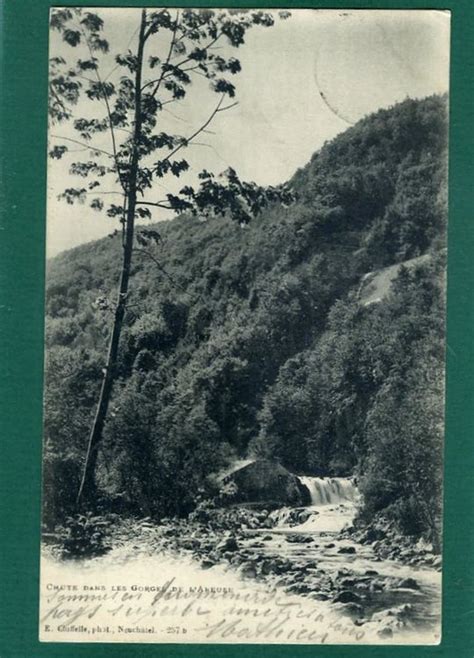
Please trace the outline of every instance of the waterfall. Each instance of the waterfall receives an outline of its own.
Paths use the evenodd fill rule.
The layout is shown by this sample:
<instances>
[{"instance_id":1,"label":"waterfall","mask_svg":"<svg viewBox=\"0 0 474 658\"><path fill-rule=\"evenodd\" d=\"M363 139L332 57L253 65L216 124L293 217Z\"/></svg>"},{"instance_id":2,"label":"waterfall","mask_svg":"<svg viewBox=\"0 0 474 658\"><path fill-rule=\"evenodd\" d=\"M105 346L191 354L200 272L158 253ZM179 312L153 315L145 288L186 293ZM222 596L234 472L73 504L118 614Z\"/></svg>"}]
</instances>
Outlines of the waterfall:
<instances>
[{"instance_id":1,"label":"waterfall","mask_svg":"<svg viewBox=\"0 0 474 658\"><path fill-rule=\"evenodd\" d=\"M315 506L330 504L335 504L346 501L355 501L358 495L358 492L352 480L348 478L325 478L305 476L299 476L300 481L309 491L311 498L311 504Z\"/></svg>"}]
</instances>

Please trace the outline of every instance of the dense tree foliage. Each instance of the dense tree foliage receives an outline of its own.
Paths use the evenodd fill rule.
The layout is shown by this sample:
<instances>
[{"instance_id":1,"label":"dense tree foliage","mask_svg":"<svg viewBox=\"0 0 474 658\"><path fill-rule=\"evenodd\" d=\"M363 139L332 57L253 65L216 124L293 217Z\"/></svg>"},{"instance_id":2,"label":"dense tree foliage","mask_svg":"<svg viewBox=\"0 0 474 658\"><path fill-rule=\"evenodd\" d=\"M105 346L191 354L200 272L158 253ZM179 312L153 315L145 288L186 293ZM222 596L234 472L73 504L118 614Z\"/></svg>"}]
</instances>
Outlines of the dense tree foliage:
<instances>
[{"instance_id":1,"label":"dense tree foliage","mask_svg":"<svg viewBox=\"0 0 474 658\"><path fill-rule=\"evenodd\" d=\"M444 349L444 258L446 211L446 98L431 97L419 102L410 100L366 118L322 148L290 182L298 201L289 207L275 203L249 225L239 225L227 218L183 216L149 229L160 233L148 256L132 264L133 293L128 304L118 362L118 375L99 459L98 480L104 499L129 505L140 512L159 516L186 513L198 499L214 493L212 475L234 458L258 453L277 459L295 473L344 475L357 474L364 495L363 520L384 512L405 532L437 538L440 518ZM66 490L82 464L94 397L100 384L103 350L110 330L113 286L116 279L120 239L114 236L67 252L52 260L48 272L45 490ZM364 306L359 295L363 275L410 259L380 302ZM59 503L47 496L49 522L59 518L69 503L66 494Z\"/></svg>"},{"instance_id":2,"label":"dense tree foliage","mask_svg":"<svg viewBox=\"0 0 474 658\"><path fill-rule=\"evenodd\" d=\"M49 153L51 158L61 160L70 150L70 144L81 146L80 153L88 152L87 159L70 161L69 174L80 179L80 187L68 187L58 196L69 204L86 203L95 211L105 211L108 217L117 219L121 227L123 248L114 315L94 418L91 427L77 498L77 506L90 505L96 498L97 461L117 372L119 348L126 309L128 305L131 266L135 252L154 258L145 247L161 238L156 230L136 230L137 219L152 219L151 207L182 212L186 210L195 215L228 215L241 224L246 224L272 201L288 202L293 197L289 191L281 187L260 188L255 183L243 182L231 167L217 178L206 170L199 174L199 189L186 185L176 194L168 193L162 201L156 198L156 182L166 176L180 177L189 167L189 161L180 156L219 114L236 106L235 102L227 103L226 98L235 98L235 85L227 78L241 71L240 60L223 54L244 44L247 31L256 26L271 27L275 17L269 12L242 10L185 9L150 11L144 8L135 13L136 51L115 52L115 67L107 72L108 63L103 58L110 50L122 45L118 38L111 44L105 33L105 24L101 14L73 7L51 10L50 29L59 33L69 52L65 57L54 54L50 57L49 106L50 128L54 129L58 124L69 123L70 135L59 135L51 130L49 136L53 146ZM211 90L219 95L219 100L204 122L187 135L177 135L167 131L162 114L165 105L183 101L197 76L207 81ZM108 135L110 146L107 151L103 143L103 135ZM106 205L103 195L112 195L114 202ZM282 10L279 18L286 18L291 14ZM119 81L113 78L119 68Z\"/></svg>"}]
</instances>

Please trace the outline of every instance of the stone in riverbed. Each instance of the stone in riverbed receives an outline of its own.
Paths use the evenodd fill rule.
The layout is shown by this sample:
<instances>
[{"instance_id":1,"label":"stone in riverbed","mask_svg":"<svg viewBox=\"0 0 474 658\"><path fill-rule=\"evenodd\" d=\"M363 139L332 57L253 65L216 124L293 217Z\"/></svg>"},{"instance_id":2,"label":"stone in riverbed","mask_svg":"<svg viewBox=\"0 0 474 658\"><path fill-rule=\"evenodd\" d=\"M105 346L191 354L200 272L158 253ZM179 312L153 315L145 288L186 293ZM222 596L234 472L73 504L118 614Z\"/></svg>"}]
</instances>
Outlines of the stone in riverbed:
<instances>
[{"instance_id":1,"label":"stone in riverbed","mask_svg":"<svg viewBox=\"0 0 474 658\"><path fill-rule=\"evenodd\" d=\"M321 601L326 601L329 599L329 595L322 592L312 592L310 596L310 598Z\"/></svg>"},{"instance_id":2,"label":"stone in riverbed","mask_svg":"<svg viewBox=\"0 0 474 658\"><path fill-rule=\"evenodd\" d=\"M341 614L345 615L349 617L354 621L356 620L360 620L363 616L364 611L362 606L355 602L348 602L346 603L342 602L338 602L335 606Z\"/></svg>"},{"instance_id":3,"label":"stone in riverbed","mask_svg":"<svg viewBox=\"0 0 474 658\"><path fill-rule=\"evenodd\" d=\"M370 591L375 592L382 592L385 588L384 584L381 582L374 582L370 584Z\"/></svg>"},{"instance_id":4,"label":"stone in riverbed","mask_svg":"<svg viewBox=\"0 0 474 658\"><path fill-rule=\"evenodd\" d=\"M229 551L227 551L222 554L222 557L229 562L233 563L235 555L236 555L235 552Z\"/></svg>"},{"instance_id":5,"label":"stone in riverbed","mask_svg":"<svg viewBox=\"0 0 474 658\"><path fill-rule=\"evenodd\" d=\"M174 527L166 527L168 528L163 528L162 532L164 536L168 537L175 536L177 533Z\"/></svg>"},{"instance_id":6,"label":"stone in riverbed","mask_svg":"<svg viewBox=\"0 0 474 658\"><path fill-rule=\"evenodd\" d=\"M356 550L354 546L343 546L338 549L338 553L343 554L355 554L356 552Z\"/></svg>"},{"instance_id":7,"label":"stone in riverbed","mask_svg":"<svg viewBox=\"0 0 474 658\"><path fill-rule=\"evenodd\" d=\"M380 637L392 637L393 635L393 630L389 627L387 626L383 628L378 630L377 633Z\"/></svg>"},{"instance_id":8,"label":"stone in riverbed","mask_svg":"<svg viewBox=\"0 0 474 658\"><path fill-rule=\"evenodd\" d=\"M198 539L188 538L189 539L185 539L179 543L180 546L188 550L195 550L199 549L201 545L199 540Z\"/></svg>"},{"instance_id":9,"label":"stone in riverbed","mask_svg":"<svg viewBox=\"0 0 474 658\"><path fill-rule=\"evenodd\" d=\"M234 553L230 560L230 563L235 566L237 566L241 564L245 559L240 553Z\"/></svg>"},{"instance_id":10,"label":"stone in riverbed","mask_svg":"<svg viewBox=\"0 0 474 658\"><path fill-rule=\"evenodd\" d=\"M333 599L333 603L361 603L361 598L357 594L349 590L343 590L337 594Z\"/></svg>"},{"instance_id":11,"label":"stone in riverbed","mask_svg":"<svg viewBox=\"0 0 474 658\"><path fill-rule=\"evenodd\" d=\"M381 611L372 615L371 621L381 625L381 628L376 632L382 637L391 637L394 631L397 631L406 627L413 614L413 606L410 604L403 604L403 605Z\"/></svg>"},{"instance_id":12,"label":"stone in riverbed","mask_svg":"<svg viewBox=\"0 0 474 658\"><path fill-rule=\"evenodd\" d=\"M292 572L291 576L293 582L301 582L305 580L306 576L302 571L295 571L297 572Z\"/></svg>"},{"instance_id":13,"label":"stone in riverbed","mask_svg":"<svg viewBox=\"0 0 474 658\"><path fill-rule=\"evenodd\" d=\"M418 583L415 579L411 578L406 578L402 580L398 583L398 587L403 588L410 589L414 589L418 590L420 588Z\"/></svg>"},{"instance_id":14,"label":"stone in riverbed","mask_svg":"<svg viewBox=\"0 0 474 658\"><path fill-rule=\"evenodd\" d=\"M271 561L270 560L266 560L261 563L260 570L261 574L265 576L269 575L274 572L273 571L273 565Z\"/></svg>"},{"instance_id":15,"label":"stone in riverbed","mask_svg":"<svg viewBox=\"0 0 474 658\"><path fill-rule=\"evenodd\" d=\"M311 543L315 540L311 536L302 534L298 534L294 533L296 534L287 535L286 537L286 541L290 543Z\"/></svg>"},{"instance_id":16,"label":"stone in riverbed","mask_svg":"<svg viewBox=\"0 0 474 658\"><path fill-rule=\"evenodd\" d=\"M226 552L232 551L233 552L238 550L239 546L237 541L235 537L232 536L225 539L217 545L217 550L220 550Z\"/></svg>"},{"instance_id":17,"label":"stone in riverbed","mask_svg":"<svg viewBox=\"0 0 474 658\"><path fill-rule=\"evenodd\" d=\"M294 582L286 588L285 588L287 592L298 594L308 594L312 592L313 588L309 585L307 583L301 582Z\"/></svg>"},{"instance_id":18,"label":"stone in riverbed","mask_svg":"<svg viewBox=\"0 0 474 658\"><path fill-rule=\"evenodd\" d=\"M240 571L241 575L245 578L256 578L257 574L255 567L252 563L248 562L243 564Z\"/></svg>"},{"instance_id":19,"label":"stone in riverbed","mask_svg":"<svg viewBox=\"0 0 474 658\"><path fill-rule=\"evenodd\" d=\"M241 529L242 531L241 536L246 539L252 539L256 538L260 536L258 532L244 528L245 529Z\"/></svg>"},{"instance_id":20,"label":"stone in riverbed","mask_svg":"<svg viewBox=\"0 0 474 658\"><path fill-rule=\"evenodd\" d=\"M279 574L287 573L287 572L291 570L292 566L292 563L288 560L282 560L277 558L274 562L274 573Z\"/></svg>"},{"instance_id":21,"label":"stone in riverbed","mask_svg":"<svg viewBox=\"0 0 474 658\"><path fill-rule=\"evenodd\" d=\"M308 510L304 510L300 512L298 516L298 520L300 524L305 523L311 516L312 515L310 511Z\"/></svg>"},{"instance_id":22,"label":"stone in riverbed","mask_svg":"<svg viewBox=\"0 0 474 658\"><path fill-rule=\"evenodd\" d=\"M345 578L341 580L341 586L346 587L354 587L356 583L356 580L353 578Z\"/></svg>"}]
</instances>

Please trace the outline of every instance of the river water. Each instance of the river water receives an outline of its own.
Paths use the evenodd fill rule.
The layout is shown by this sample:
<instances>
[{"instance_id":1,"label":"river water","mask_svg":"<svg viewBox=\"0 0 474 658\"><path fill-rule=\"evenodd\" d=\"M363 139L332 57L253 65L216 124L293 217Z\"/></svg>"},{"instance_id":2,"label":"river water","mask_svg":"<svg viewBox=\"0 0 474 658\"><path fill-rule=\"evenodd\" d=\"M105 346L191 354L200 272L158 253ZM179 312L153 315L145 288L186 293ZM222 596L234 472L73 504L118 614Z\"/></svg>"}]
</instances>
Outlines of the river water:
<instances>
[{"instance_id":1,"label":"river water","mask_svg":"<svg viewBox=\"0 0 474 658\"><path fill-rule=\"evenodd\" d=\"M270 574L264 580L252 578L229 565L220 563L204 569L188 554L157 550L155 527L143 526L139 539L125 541L102 557L87 560L59 561L45 550L42 559L41 576L40 637L44 641L94 642L293 643L438 644L440 636L440 573L433 569L408 567L392 560L380 560L369 545L360 545L338 535L339 531L353 520L358 496L352 481L340 478L307 478L302 480L310 490L312 502L302 523L293 526L290 509L274 512L279 522L271 529L257 530L238 540L241 550L264 561L284 557L301 568L297 591L293 592L282 586L284 579ZM366 587L363 615L353 614L356 603L336 602L312 587L322 576L330 580L336 577L350 590L355 581ZM405 578L416 579L417 589L396 586ZM376 587L383 582L391 583L390 587Z\"/></svg>"}]
</instances>

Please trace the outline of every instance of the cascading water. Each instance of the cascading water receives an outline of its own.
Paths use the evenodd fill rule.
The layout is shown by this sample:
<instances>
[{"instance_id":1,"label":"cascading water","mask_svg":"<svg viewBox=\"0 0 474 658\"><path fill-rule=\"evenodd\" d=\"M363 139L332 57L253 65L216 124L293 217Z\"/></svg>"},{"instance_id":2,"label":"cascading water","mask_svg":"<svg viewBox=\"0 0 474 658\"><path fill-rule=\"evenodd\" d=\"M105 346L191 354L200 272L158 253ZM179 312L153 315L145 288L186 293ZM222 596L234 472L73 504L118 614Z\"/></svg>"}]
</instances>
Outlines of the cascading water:
<instances>
[{"instance_id":1,"label":"cascading water","mask_svg":"<svg viewBox=\"0 0 474 658\"><path fill-rule=\"evenodd\" d=\"M299 521L300 515L298 511L287 507L276 510L272 514L278 528L285 529L291 528L293 532L322 532L338 532L351 523L356 511L356 504L359 498L359 493L352 478L298 476L301 483L309 491L311 503L306 507L309 514L304 517L305 521Z\"/></svg>"},{"instance_id":2,"label":"cascading water","mask_svg":"<svg viewBox=\"0 0 474 658\"><path fill-rule=\"evenodd\" d=\"M343 502L355 502L358 496L358 492L352 480L348 478L325 478L305 476L299 476L300 481L309 491L311 498L311 505L316 506L330 504L337 504Z\"/></svg>"}]
</instances>

